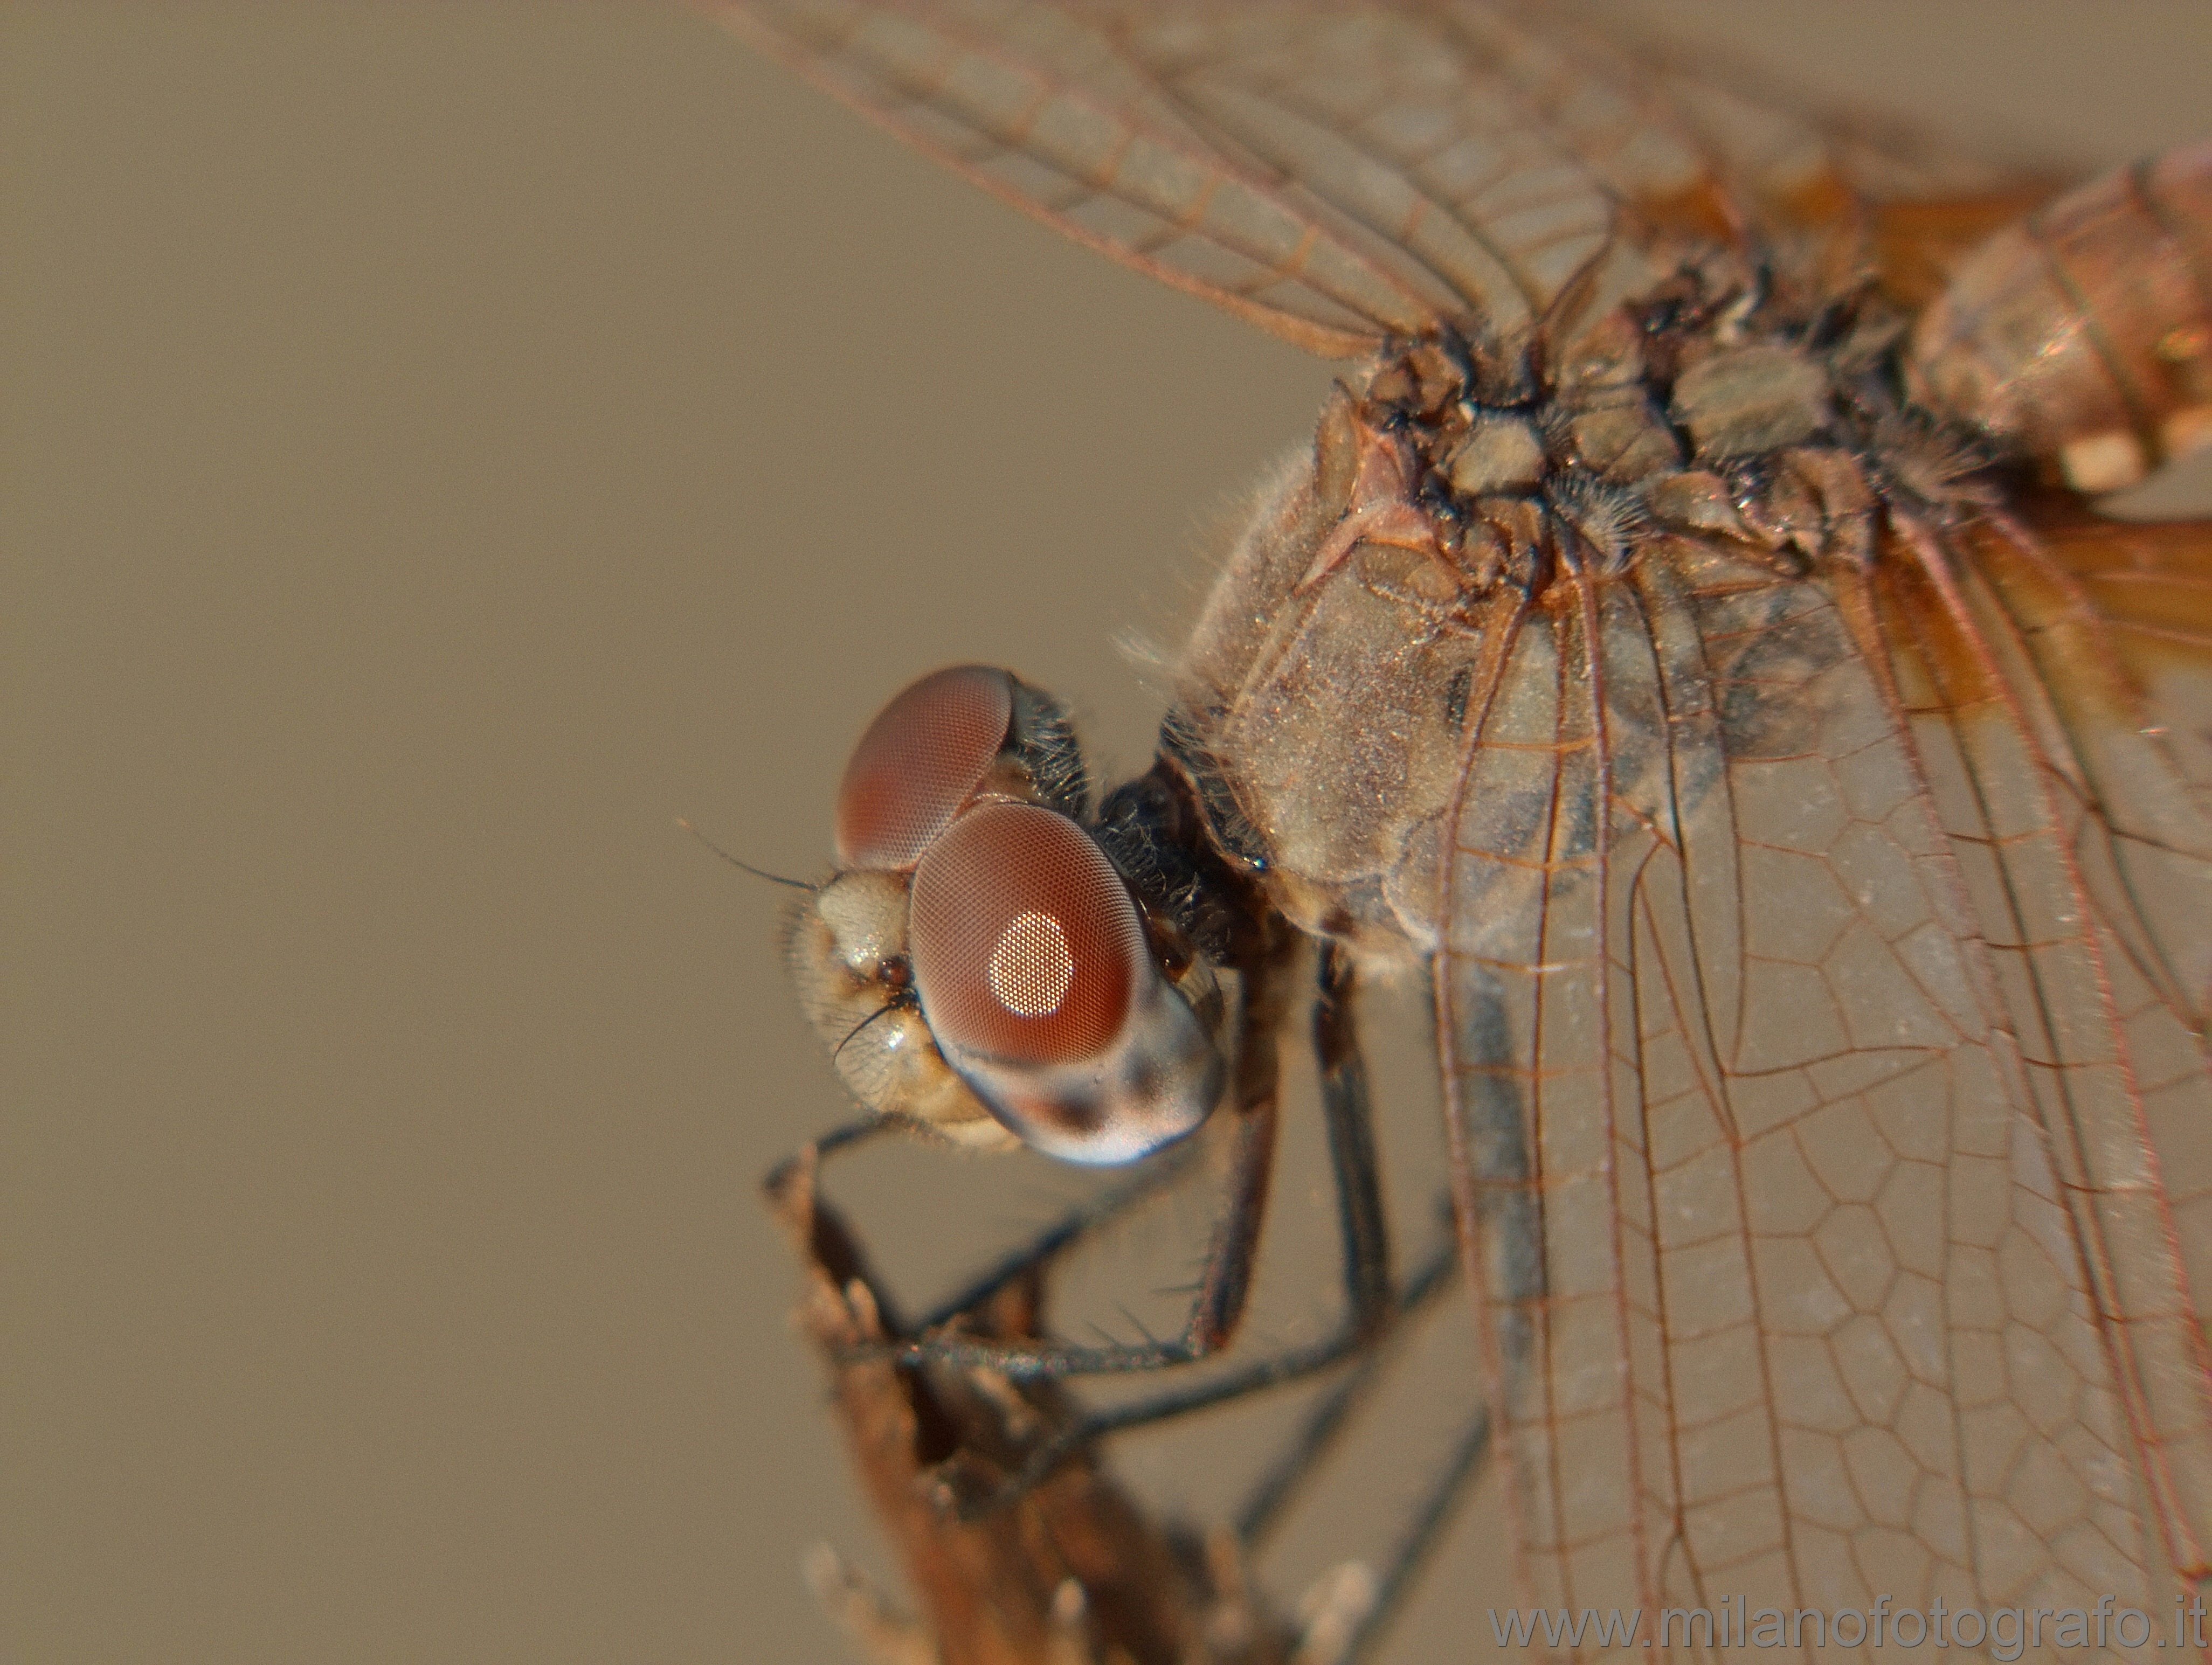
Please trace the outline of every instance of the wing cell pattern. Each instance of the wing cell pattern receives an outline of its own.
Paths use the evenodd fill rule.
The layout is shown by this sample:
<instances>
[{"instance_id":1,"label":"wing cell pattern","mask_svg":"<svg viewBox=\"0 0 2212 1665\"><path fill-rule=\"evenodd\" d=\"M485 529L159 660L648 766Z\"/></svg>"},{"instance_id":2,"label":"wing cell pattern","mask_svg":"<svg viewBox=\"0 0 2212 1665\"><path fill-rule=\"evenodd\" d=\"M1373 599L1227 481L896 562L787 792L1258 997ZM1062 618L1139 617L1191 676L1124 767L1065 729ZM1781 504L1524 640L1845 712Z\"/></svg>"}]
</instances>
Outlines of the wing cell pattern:
<instances>
[{"instance_id":1,"label":"wing cell pattern","mask_svg":"<svg viewBox=\"0 0 2212 1665\"><path fill-rule=\"evenodd\" d=\"M1346 357L1446 320L1510 339L1547 324L1567 348L1579 326L1673 273L1674 239L1727 241L1822 228L1856 249L1875 205L1994 188L2000 176L1923 146L1881 142L1842 123L1815 124L1705 76L1514 7L1465 3L1421 6L1049 5L1000 0L863 4L860 0L704 0L725 23L904 138L1011 203L1139 270L1204 296L1310 351Z\"/></svg>"},{"instance_id":2,"label":"wing cell pattern","mask_svg":"<svg viewBox=\"0 0 2212 1665\"><path fill-rule=\"evenodd\" d=\"M2034 838L2023 806L1971 818L1943 780L2038 779L2032 755L1999 757L1983 730L2019 733L2011 716L1893 686L1866 645L1874 603L1674 539L1654 542L1628 578L1566 584L1574 598L1530 612L1472 744L1454 845L1437 993L1460 1137L1468 1154L1498 1423L1506 1432L1530 1601L1549 1607L1704 1607L1740 1593L1753 1611L1901 1605L2080 1607L2103 1594L2160 1612L2178 1568L2192 1569L2205 1414L2191 1318L2114 1014L2142 1026L2144 993L2059 984L2086 973L2053 827ZM2164 1037L2166 1088L2201 1093L2202 1063ZM1970 865L2010 869L2009 920ZM2075 964L2030 966L2047 942L2075 953Z\"/></svg>"},{"instance_id":3,"label":"wing cell pattern","mask_svg":"<svg viewBox=\"0 0 2212 1665\"><path fill-rule=\"evenodd\" d=\"M2033 538L1984 532L1966 542L1967 560L1929 544L1917 568L1897 562L1884 570L1893 589L1924 579L1934 592L1891 613L1886 633L1935 802L1965 879L2075 1214L2081 1255L2096 1287L2165 1547L2176 1567L2201 1569L2212 1492L2212 1442L2204 1428L2205 1353L2190 1279L2208 1275L2201 1129L2212 1105L2199 1048L2212 839L2155 734L2145 734L2138 699L2118 680L2094 615L2051 585Z\"/></svg>"}]
</instances>

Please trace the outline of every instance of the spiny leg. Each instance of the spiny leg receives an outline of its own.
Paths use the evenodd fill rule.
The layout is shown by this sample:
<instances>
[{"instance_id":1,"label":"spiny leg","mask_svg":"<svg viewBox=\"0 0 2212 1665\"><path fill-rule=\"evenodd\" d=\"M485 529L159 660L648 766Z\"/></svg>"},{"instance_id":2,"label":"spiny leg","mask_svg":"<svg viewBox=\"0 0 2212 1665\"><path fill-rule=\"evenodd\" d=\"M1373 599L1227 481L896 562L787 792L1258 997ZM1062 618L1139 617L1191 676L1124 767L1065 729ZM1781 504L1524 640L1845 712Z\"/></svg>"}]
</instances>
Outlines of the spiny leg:
<instances>
[{"instance_id":1,"label":"spiny leg","mask_svg":"<svg viewBox=\"0 0 2212 1665\"><path fill-rule=\"evenodd\" d=\"M1445 1238L1395 1301L1389 1297L1389 1248L1376 1186L1370 1098L1350 1009L1352 977L1348 959L1331 949L1323 958L1314 1029L1332 1153L1340 1176L1339 1197L1352 1326L1365 1322L1380 1344L1368 1347L1352 1371L1311 1408L1297 1432L1255 1486L1234 1518L1237 1538L1248 1556L1258 1553L1382 1379L1413 1326L1407 1321L1434 1294L1450 1286L1459 1259L1449 1196L1438 1199ZM1354 1665L1381 1641L1486 1461L1489 1441L1488 1408L1481 1407L1463 1427L1387 1559L1369 1597L1341 1607L1325 1603L1302 1643L1301 1654ZM1319 1633L1331 1623L1346 1626L1334 1638ZM1346 1183L1345 1175L1364 1173L1367 1184Z\"/></svg>"},{"instance_id":2,"label":"spiny leg","mask_svg":"<svg viewBox=\"0 0 2212 1665\"><path fill-rule=\"evenodd\" d=\"M1244 968L1229 1104L1221 1113L1233 1117L1228 1193L1182 1334L1169 1339L1086 1347L1043 1341L1005 1341L955 1333L923 1334L876 1353L902 1365L939 1364L994 1370L1016 1380L1150 1371L1206 1359L1227 1342L1243 1314L1271 1185L1279 1117L1279 1093L1278 1040L1287 997L1285 973L1300 941L1286 925L1275 929L1267 952Z\"/></svg>"},{"instance_id":3,"label":"spiny leg","mask_svg":"<svg viewBox=\"0 0 2212 1665\"><path fill-rule=\"evenodd\" d=\"M941 1301L919 1321L917 1330L927 1334L975 1309L1014 1281L1039 1271L1086 1238L1166 1189L1191 1166L1199 1147L1188 1142L1146 1160L1133 1177L1085 1199Z\"/></svg>"},{"instance_id":4,"label":"spiny leg","mask_svg":"<svg viewBox=\"0 0 2212 1665\"><path fill-rule=\"evenodd\" d=\"M991 1492L962 1500L963 1517L975 1517L1007 1505L1045 1480L1072 1456L1107 1436L1163 1421L1311 1377L1358 1354L1360 1362L1303 1427L1286 1458L1271 1466L1264 1488L1275 1493L1263 1505L1257 1492L1235 1523L1238 1538L1251 1549L1317 1463L1379 1372L1387 1343L1407 1320L1451 1285L1457 1268L1457 1247L1448 1241L1425 1259L1402 1292L1395 1297L1382 1335L1347 1326L1322 1341L1260 1359L1182 1387L1088 1414L1034 1449L1020 1469ZM1332 1406L1335 1411L1326 1431L1316 1427Z\"/></svg>"},{"instance_id":5,"label":"spiny leg","mask_svg":"<svg viewBox=\"0 0 2212 1665\"><path fill-rule=\"evenodd\" d=\"M1188 1168L1198 1147L1186 1143L1142 1164L1133 1177L1082 1201L925 1314L912 1328L926 1333L977 1309L1015 1282L1041 1270L1081 1240L1170 1186ZM831 1156L844 1153L889 1130L918 1131L925 1138L930 1130L902 1117L876 1115L839 1125L775 1164L761 1183L771 1202L780 1197L801 1163L817 1166Z\"/></svg>"},{"instance_id":6,"label":"spiny leg","mask_svg":"<svg viewBox=\"0 0 2212 1665\"><path fill-rule=\"evenodd\" d=\"M1346 1389L1371 1380L1378 1344L1449 1282L1457 1256L1449 1234L1401 1291L1392 1288L1389 1243L1375 1149L1371 1100L1352 1011L1353 978L1350 960L1330 944L1322 953L1313 1022L1343 1251L1346 1313L1334 1333L1316 1342L1250 1361L1200 1381L1091 1414L1070 1424L1030 1453L1024 1467L993 1492L963 1501L963 1511L981 1514L1010 1503L1074 1452L1108 1434L1150 1425L1311 1376L1364 1350L1370 1356L1347 1383L1333 1391L1326 1403L1341 1402L1334 1420L1341 1423L1352 1408ZM1309 1432L1296 1464L1277 1464L1278 1504L1261 1506L1266 1514L1286 1501L1298 1478L1318 1461L1329 1437ZM1241 1537L1253 1508L1249 1504L1239 1517Z\"/></svg>"}]
</instances>

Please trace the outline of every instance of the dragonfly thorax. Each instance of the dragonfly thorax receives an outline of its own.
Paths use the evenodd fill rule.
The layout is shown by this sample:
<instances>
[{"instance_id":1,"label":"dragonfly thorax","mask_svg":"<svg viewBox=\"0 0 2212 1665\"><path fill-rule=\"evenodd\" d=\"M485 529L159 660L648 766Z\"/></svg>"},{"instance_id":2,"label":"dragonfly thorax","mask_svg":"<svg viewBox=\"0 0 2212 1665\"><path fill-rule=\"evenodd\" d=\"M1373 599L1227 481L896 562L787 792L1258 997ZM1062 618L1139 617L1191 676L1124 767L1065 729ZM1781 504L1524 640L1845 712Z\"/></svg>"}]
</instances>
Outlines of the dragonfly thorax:
<instances>
[{"instance_id":1,"label":"dragonfly thorax","mask_svg":"<svg viewBox=\"0 0 2212 1665\"><path fill-rule=\"evenodd\" d=\"M1938 418L1906 403L1897 358L1907 321L1869 288L1814 305L1789 306L1729 289L1692 269L1649 299L1622 306L1549 361L1543 335L1509 349L1446 327L1388 347L1351 383L1351 418L1382 442L1397 445L1406 497L1420 510L1462 589L1502 580L1540 590L1563 560L1618 570L1644 534L1670 530L1738 541L1796 576L1825 556L1869 559L1873 512L1881 496L1902 494L1948 513L1960 478L1988 461Z\"/></svg>"},{"instance_id":2,"label":"dragonfly thorax","mask_svg":"<svg viewBox=\"0 0 2212 1665\"><path fill-rule=\"evenodd\" d=\"M1618 584L1631 610L1664 610L1667 586L1714 584L1768 594L1786 612L1791 584L1874 562L1892 509L1950 523L1979 500L1989 458L1903 396L1901 318L1871 288L1816 305L1784 308L1741 294L1713 301L1687 276L1655 298L1624 305L1547 363L1542 339L1509 353L1446 327L1389 345L1324 408L1311 454L1280 472L1260 498L1193 637L1169 736L1221 850L1263 877L1274 905L1302 929L1346 941L1373 962L1406 964L1434 952L1441 923L1474 899L1443 895L1447 827L1496 820L1518 838L1518 806L1466 802L1469 749L1478 737L1510 740L1519 722L1610 726L1616 797L1656 805L1697 783L1641 778L1663 751L1658 711L1593 712L1616 696L1583 686L1589 632ZM1486 899L1504 914L1534 901L1501 892Z\"/></svg>"}]
</instances>

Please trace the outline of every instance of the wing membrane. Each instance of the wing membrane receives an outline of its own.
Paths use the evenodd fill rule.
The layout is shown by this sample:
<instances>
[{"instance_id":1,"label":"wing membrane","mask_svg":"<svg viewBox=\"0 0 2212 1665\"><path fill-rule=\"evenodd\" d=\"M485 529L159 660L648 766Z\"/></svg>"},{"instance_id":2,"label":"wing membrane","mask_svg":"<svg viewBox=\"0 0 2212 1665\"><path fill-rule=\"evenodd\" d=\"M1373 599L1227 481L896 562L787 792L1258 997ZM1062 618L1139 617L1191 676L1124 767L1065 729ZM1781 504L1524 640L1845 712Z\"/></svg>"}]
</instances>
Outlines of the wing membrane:
<instances>
[{"instance_id":1,"label":"wing membrane","mask_svg":"<svg viewBox=\"0 0 2212 1665\"><path fill-rule=\"evenodd\" d=\"M2206 522L2130 523L2100 517L2069 498L2032 499L2015 518L2000 518L1969 534L1978 563L2004 591L2019 596L2006 607L2029 640L2054 695L2076 711L2085 751L2094 755L2103 746L2135 744L2122 730L2131 728L2157 760L2150 780L2178 778L2201 815L2212 814L2212 530ZM2153 803L2130 804L2117 782L2109 792L2116 814L2159 814Z\"/></svg>"},{"instance_id":2,"label":"wing membrane","mask_svg":"<svg viewBox=\"0 0 2212 1665\"><path fill-rule=\"evenodd\" d=\"M1567 306L1565 335L1670 274L1670 241L1820 232L1846 263L1867 238L1902 269L1945 245L1917 221L1877 227L1870 205L1988 193L2002 182L1991 172L1878 142L1839 124L1818 124L1547 15L1478 3L1407 6L1048 5L1000 0L744 0L706 7L737 31L959 173L1092 247L1322 354L1349 355L1447 319L1510 336Z\"/></svg>"},{"instance_id":3,"label":"wing membrane","mask_svg":"<svg viewBox=\"0 0 2212 1665\"><path fill-rule=\"evenodd\" d=\"M1358 353L1388 332L1414 333L1437 317L1436 285L1426 271L1266 171L1242 149L1200 129L1187 107L1128 54L1109 16L1021 5L866 6L841 0L714 8L729 25L948 166L1084 242L1176 287L1194 290L1299 344L1333 356Z\"/></svg>"},{"instance_id":4,"label":"wing membrane","mask_svg":"<svg viewBox=\"0 0 2212 1665\"><path fill-rule=\"evenodd\" d=\"M2208 1208L2201 1134L2212 1105L2202 1050L2208 923L2212 922L2212 833L2192 793L2187 752L2172 746L2086 590L2065 583L2063 565L2025 528L2002 522L1965 536L1956 552L1923 546L1919 570L1945 608L1916 615L1914 722L1946 763L1931 784L1990 943L2060 1166L2075 1193L2085 1260L2098 1284L2175 1565L2201 1568L2212 1497L2212 1444L2204 1429L2204 1338L2191 1288L2212 1277L2212 1208ZM2085 516L2054 524L2076 547L2094 541Z\"/></svg>"},{"instance_id":5,"label":"wing membrane","mask_svg":"<svg viewBox=\"0 0 2212 1665\"><path fill-rule=\"evenodd\" d=\"M1985 589L1994 635L2019 642L2031 674L2013 678L2025 702L2048 711L2045 751L2063 837L2098 923L2096 945L2120 1024L2185 1275L2199 1304L2212 1282L2212 1180L2203 1131L2212 1117L2203 1040L2212 969L2212 529L2201 523L2133 524L2107 520L2069 502L2042 499L2027 505L2019 521L2004 520L1970 534L1974 572Z\"/></svg>"},{"instance_id":6,"label":"wing membrane","mask_svg":"<svg viewBox=\"0 0 2212 1665\"><path fill-rule=\"evenodd\" d=\"M1547 1606L1698 1607L1740 1592L1753 1610L1947 1605L2077 1607L2107 1593L2149 1611L2195 1555L2204 1414L2185 1292L2166 1244L2116 1006L2078 981L2094 945L2069 927L2055 835L1931 808L1925 775L1977 781L2033 763L1958 742L1959 689L1899 693L1884 678L1873 603L1669 541L1643 550L1632 580L1595 584L1527 627L1517 651L1471 754L1451 868L1450 934L1437 978L1453 1099L1474 1165L1499 1427L1506 1429L1532 1599ZM2011 918L1961 869L1997 847L2020 896ZM1536 905L1498 906L1511 874ZM2032 995L2005 956L2045 980Z\"/></svg>"}]
</instances>

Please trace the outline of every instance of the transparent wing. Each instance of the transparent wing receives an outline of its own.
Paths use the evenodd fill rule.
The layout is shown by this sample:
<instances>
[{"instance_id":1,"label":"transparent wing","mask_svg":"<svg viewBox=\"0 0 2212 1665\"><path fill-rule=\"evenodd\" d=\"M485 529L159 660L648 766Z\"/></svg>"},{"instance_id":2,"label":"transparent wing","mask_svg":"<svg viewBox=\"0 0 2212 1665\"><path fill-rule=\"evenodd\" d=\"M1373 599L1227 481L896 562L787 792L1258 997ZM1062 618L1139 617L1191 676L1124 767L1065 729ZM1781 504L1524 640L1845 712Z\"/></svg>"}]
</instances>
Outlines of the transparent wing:
<instances>
[{"instance_id":1,"label":"transparent wing","mask_svg":"<svg viewBox=\"0 0 2212 1665\"><path fill-rule=\"evenodd\" d=\"M2160 1614L2177 1572L2197 1571L2207 1433L2197 1335L2129 1065L2128 993L2083 984L2099 943L2057 853L2057 824L2033 827L1974 796L1994 780L2039 778L2012 706L1891 676L1882 635L1900 627L1870 594L1791 580L1671 539L1644 549L1631 578L1560 587L1558 605L1531 610L1487 703L1457 814L1437 990L1493 1375L1531 1600L1547 1605L1774 1608L2093 1604L2100 1595ZM1975 643L1923 602L1906 665L1971 663Z\"/></svg>"},{"instance_id":2,"label":"transparent wing","mask_svg":"<svg viewBox=\"0 0 2212 1665\"><path fill-rule=\"evenodd\" d=\"M1463 4L1441 7L1477 59L1510 76L1550 129L1647 225L1733 239L1753 229L1770 242L1810 235L1833 239L1832 269L1870 253L1900 297L1917 302L1963 250L2063 187L2063 179L2025 167L1998 166L1899 126L1832 111L1712 49L1577 18L1571 8Z\"/></svg>"},{"instance_id":3,"label":"transparent wing","mask_svg":"<svg viewBox=\"0 0 2212 1665\"><path fill-rule=\"evenodd\" d=\"M2075 711L2075 743L2093 765L2114 748L2121 748L2144 784L2111 780L2097 798L2121 822L2168 814L2157 807L2177 785L2201 815L2212 814L2212 526L2203 521L2131 524L2100 516L2070 496L2038 496L1969 535L1976 564L2008 598L2005 613L2033 650L2040 678Z\"/></svg>"},{"instance_id":4,"label":"transparent wing","mask_svg":"<svg viewBox=\"0 0 2212 1665\"><path fill-rule=\"evenodd\" d=\"M2142 1387L2141 1425L2172 1456L2169 1534L2185 1565L2203 1559L2203 1526L2212 1496L2197 1417L2206 1364L2197 1292L2212 1289L2212 1092L2203 1043L2212 975L2212 833L2205 744L2212 731L2212 641L2200 629L2212 534L2206 524L2126 526L2060 499L2041 499L1968 531L1945 571L1951 583L1941 597L1977 651L1971 665L1920 651L1914 657L1944 672L1948 687L1923 673L1921 687L1946 694L1966 778L1938 794L2030 1057L2053 1061L2030 1078L2078 1127L2086 1178L2142 1200L2106 1207L2114 1242L2142 1244L2145 1266L2119 1250L2111 1274ZM2068 1018L2100 996L2117 1038L2100 1046ZM2044 919L2037 896L2079 899L2054 921ZM1980 828L1968 817L1962 787L1980 807Z\"/></svg>"},{"instance_id":5,"label":"transparent wing","mask_svg":"<svg viewBox=\"0 0 2212 1665\"><path fill-rule=\"evenodd\" d=\"M749 0L706 8L747 38L985 188L1129 265L1206 297L1310 350L1345 356L1448 318L1510 336L1544 319L1572 328L1672 273L1671 240L1814 233L1838 239L1838 259L1868 239L1921 257L1924 227L1881 222L1873 205L1978 196L2003 184L1995 173L1809 121L1544 15L1475 3L1409 6L1043 5L989 0L864 4L853 0Z\"/></svg>"},{"instance_id":6,"label":"transparent wing","mask_svg":"<svg viewBox=\"0 0 2212 1665\"><path fill-rule=\"evenodd\" d=\"M2212 1095L2204 1058L2208 995L2212 995L2212 527L2201 522L2136 526L2104 520L2068 500L2032 504L2021 521L1980 536L1976 563L1992 601L2034 663L2027 695L2046 698L2060 730L2047 742L2053 791L2076 869L2097 921L2097 945L2122 1024L2143 1122L2202 1337L2212 1273Z\"/></svg>"}]
</instances>

